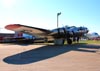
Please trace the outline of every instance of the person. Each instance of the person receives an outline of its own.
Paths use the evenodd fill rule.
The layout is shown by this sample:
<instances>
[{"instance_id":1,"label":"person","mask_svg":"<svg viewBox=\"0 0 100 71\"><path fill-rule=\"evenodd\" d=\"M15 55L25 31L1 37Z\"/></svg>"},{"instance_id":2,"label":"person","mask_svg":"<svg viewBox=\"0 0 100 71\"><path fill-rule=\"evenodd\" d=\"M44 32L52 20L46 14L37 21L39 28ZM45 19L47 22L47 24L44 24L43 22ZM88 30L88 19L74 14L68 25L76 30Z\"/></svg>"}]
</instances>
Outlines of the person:
<instances>
[{"instance_id":1,"label":"person","mask_svg":"<svg viewBox=\"0 0 100 71\"><path fill-rule=\"evenodd\" d=\"M79 37L77 37L77 43L79 43Z\"/></svg>"}]
</instances>

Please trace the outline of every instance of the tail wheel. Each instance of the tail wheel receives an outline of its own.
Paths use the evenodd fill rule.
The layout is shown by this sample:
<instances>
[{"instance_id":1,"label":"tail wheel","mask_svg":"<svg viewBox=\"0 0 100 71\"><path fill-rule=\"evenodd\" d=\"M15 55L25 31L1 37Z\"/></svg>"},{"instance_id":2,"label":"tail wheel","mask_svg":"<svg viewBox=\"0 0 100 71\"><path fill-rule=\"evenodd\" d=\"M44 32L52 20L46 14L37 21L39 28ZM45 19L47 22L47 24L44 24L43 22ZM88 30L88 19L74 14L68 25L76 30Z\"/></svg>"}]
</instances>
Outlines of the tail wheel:
<instances>
[{"instance_id":1,"label":"tail wheel","mask_svg":"<svg viewBox=\"0 0 100 71\"><path fill-rule=\"evenodd\" d=\"M67 39L67 43L70 44L72 44L72 40L71 39Z\"/></svg>"}]
</instances>

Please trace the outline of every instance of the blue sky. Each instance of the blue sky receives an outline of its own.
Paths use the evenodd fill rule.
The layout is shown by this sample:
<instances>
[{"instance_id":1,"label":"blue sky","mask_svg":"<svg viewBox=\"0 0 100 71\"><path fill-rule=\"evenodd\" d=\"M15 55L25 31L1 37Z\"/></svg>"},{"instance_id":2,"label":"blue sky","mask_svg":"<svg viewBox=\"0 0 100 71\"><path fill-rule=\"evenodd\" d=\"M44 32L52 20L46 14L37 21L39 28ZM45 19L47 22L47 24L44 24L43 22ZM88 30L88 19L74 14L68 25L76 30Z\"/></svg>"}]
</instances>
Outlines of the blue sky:
<instances>
[{"instance_id":1,"label":"blue sky","mask_svg":"<svg viewBox=\"0 0 100 71\"><path fill-rule=\"evenodd\" d=\"M96 32L100 34L99 28L100 24L100 0L0 0L0 28L2 28L6 25L11 24L21 24L31 26L43 28L50 29L56 28L57 26L56 27L57 20L56 22L57 13L60 12L61 12L61 15L59 17L59 27L66 26L64 25L75 26L85 26L89 28L90 32ZM7 32L5 31L3 30L3 32ZM2 32L1 30L0 32Z\"/></svg>"}]
</instances>

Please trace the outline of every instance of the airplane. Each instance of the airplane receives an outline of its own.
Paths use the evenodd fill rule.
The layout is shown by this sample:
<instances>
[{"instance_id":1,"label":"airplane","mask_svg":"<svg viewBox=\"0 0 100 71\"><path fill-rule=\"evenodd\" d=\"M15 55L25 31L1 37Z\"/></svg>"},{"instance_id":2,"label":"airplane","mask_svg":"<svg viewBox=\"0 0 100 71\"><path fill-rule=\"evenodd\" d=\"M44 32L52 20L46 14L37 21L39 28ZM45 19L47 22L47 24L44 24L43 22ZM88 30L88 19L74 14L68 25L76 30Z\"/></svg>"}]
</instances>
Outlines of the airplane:
<instances>
[{"instance_id":1,"label":"airplane","mask_svg":"<svg viewBox=\"0 0 100 71\"><path fill-rule=\"evenodd\" d=\"M94 32L92 33L90 33L86 34L86 37L90 40L100 40L100 35L98 33Z\"/></svg>"},{"instance_id":2,"label":"airplane","mask_svg":"<svg viewBox=\"0 0 100 71\"><path fill-rule=\"evenodd\" d=\"M87 31L89 31L87 27L81 27L69 26L71 27L68 26L56 28L52 30L51 30L40 28L28 26L19 24L8 24L10 25L6 25L5 28L9 30L16 31L14 32L19 32L29 34L35 36L36 38L37 39L42 38L40 39L45 39L45 42L48 42L53 41L55 45L63 45L66 39L68 44L73 44L71 43L76 41L79 42L79 39L83 36L85 36L83 35L89 32Z\"/></svg>"}]
</instances>

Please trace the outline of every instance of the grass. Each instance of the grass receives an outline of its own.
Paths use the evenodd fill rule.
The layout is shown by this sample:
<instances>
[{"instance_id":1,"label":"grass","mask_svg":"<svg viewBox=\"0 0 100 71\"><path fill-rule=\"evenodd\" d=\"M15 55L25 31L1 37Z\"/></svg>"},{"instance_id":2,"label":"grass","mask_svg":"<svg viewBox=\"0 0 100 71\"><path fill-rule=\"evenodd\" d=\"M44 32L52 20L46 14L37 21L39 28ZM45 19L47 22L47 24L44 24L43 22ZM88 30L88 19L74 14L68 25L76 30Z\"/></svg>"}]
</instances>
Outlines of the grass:
<instances>
[{"instance_id":1,"label":"grass","mask_svg":"<svg viewBox=\"0 0 100 71\"><path fill-rule=\"evenodd\" d=\"M80 43L84 43L91 44L100 44L100 41L94 40L84 40L80 41Z\"/></svg>"},{"instance_id":2,"label":"grass","mask_svg":"<svg viewBox=\"0 0 100 71\"><path fill-rule=\"evenodd\" d=\"M79 43L83 43L90 44L100 44L100 39L99 41L95 40L82 40L80 41L79 42ZM76 42L73 42L74 45ZM66 44L67 44L66 40L65 43Z\"/></svg>"}]
</instances>

